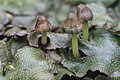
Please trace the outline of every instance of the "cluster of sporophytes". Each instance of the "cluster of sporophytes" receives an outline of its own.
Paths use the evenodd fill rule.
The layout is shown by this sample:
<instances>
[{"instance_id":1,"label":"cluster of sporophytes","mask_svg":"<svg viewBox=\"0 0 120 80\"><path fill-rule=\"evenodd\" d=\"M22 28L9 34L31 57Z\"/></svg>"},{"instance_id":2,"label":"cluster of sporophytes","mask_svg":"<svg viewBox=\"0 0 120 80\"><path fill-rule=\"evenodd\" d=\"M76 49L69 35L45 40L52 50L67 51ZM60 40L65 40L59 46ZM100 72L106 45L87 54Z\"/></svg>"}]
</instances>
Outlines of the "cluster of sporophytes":
<instances>
[{"instance_id":1,"label":"cluster of sporophytes","mask_svg":"<svg viewBox=\"0 0 120 80\"><path fill-rule=\"evenodd\" d=\"M77 6L77 10L76 13L70 13L67 18L63 23L61 29L62 27L61 31L62 29L65 33L72 34L72 52L75 59L77 59L81 57L80 53L79 55L78 42L78 36L79 32L83 31L81 32L83 32L82 38L84 41L88 41L89 32L88 21L88 20L92 20L93 16L93 14L91 10L85 5L84 4L80 4ZM47 31L50 31L51 27L52 28L50 23L45 16L39 16L37 19L36 25L35 27L35 31L41 33L42 35L41 43L42 45L46 45L48 37L47 39Z\"/></svg>"}]
</instances>

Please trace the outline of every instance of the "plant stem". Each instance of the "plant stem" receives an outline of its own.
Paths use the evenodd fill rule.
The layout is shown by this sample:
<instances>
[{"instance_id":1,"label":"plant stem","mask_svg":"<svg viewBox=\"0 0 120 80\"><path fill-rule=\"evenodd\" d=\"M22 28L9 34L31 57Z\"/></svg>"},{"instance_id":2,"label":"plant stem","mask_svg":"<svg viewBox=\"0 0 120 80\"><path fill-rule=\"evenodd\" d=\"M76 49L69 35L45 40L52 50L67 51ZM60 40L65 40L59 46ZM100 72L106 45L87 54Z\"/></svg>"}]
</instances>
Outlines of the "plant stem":
<instances>
[{"instance_id":1,"label":"plant stem","mask_svg":"<svg viewBox=\"0 0 120 80\"><path fill-rule=\"evenodd\" d=\"M47 41L47 34L48 33L44 32L42 34L42 44L45 45Z\"/></svg>"},{"instance_id":2,"label":"plant stem","mask_svg":"<svg viewBox=\"0 0 120 80\"><path fill-rule=\"evenodd\" d=\"M89 32L88 23L89 22L85 22L84 24L83 31L83 40L88 41Z\"/></svg>"},{"instance_id":3,"label":"plant stem","mask_svg":"<svg viewBox=\"0 0 120 80\"><path fill-rule=\"evenodd\" d=\"M78 59L80 56L78 49L78 39L77 34L72 34L72 47L73 55L75 59Z\"/></svg>"}]
</instances>

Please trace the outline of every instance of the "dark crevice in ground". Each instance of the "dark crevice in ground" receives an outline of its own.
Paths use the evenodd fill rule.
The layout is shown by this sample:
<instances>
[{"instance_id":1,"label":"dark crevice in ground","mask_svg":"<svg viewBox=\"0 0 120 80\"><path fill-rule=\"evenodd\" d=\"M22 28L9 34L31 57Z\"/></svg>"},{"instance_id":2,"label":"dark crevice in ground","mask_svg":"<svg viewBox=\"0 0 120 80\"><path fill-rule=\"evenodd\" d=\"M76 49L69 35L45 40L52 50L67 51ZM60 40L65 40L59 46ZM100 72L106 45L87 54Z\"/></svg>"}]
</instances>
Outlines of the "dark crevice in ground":
<instances>
[{"instance_id":1,"label":"dark crevice in ground","mask_svg":"<svg viewBox=\"0 0 120 80\"><path fill-rule=\"evenodd\" d=\"M99 75L106 77L108 77L108 75L104 73L99 71L100 70L91 71L93 70L88 70L86 74L87 75L85 75L82 77L78 77L71 75L70 77L68 74L64 74L61 80L84 80L85 77L91 78L91 79L95 80L95 78Z\"/></svg>"},{"instance_id":2,"label":"dark crevice in ground","mask_svg":"<svg viewBox=\"0 0 120 80\"><path fill-rule=\"evenodd\" d=\"M0 40L4 39L6 36L2 35L0 36Z\"/></svg>"},{"instance_id":3,"label":"dark crevice in ground","mask_svg":"<svg viewBox=\"0 0 120 80\"><path fill-rule=\"evenodd\" d=\"M114 8L119 5L120 0L117 0L112 4L107 8Z\"/></svg>"}]
</instances>

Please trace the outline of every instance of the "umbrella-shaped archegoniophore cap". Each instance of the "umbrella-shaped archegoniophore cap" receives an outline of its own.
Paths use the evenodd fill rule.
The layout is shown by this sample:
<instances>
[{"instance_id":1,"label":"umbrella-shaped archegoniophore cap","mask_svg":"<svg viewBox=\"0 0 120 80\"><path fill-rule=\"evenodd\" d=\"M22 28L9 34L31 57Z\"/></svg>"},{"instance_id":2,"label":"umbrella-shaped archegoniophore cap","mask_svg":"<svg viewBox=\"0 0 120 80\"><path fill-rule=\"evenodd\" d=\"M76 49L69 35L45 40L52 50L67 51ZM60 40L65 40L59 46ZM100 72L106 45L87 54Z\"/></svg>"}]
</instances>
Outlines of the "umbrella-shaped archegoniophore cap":
<instances>
[{"instance_id":1,"label":"umbrella-shaped archegoniophore cap","mask_svg":"<svg viewBox=\"0 0 120 80\"><path fill-rule=\"evenodd\" d=\"M82 18L84 22L85 21L92 20L93 18L93 14L90 8L89 9L86 5L82 4L79 4L77 7L77 15L81 20Z\"/></svg>"},{"instance_id":2,"label":"umbrella-shaped archegoniophore cap","mask_svg":"<svg viewBox=\"0 0 120 80\"><path fill-rule=\"evenodd\" d=\"M70 13L67 18L64 22L63 27L62 25L64 32L69 33L79 33L82 29L83 25L78 19L76 15L77 14L71 13Z\"/></svg>"},{"instance_id":3,"label":"umbrella-shaped archegoniophore cap","mask_svg":"<svg viewBox=\"0 0 120 80\"><path fill-rule=\"evenodd\" d=\"M40 33L45 32L46 32L50 30L51 28L51 24L50 23L45 16L39 16L37 19L35 27L35 31L38 32L42 32Z\"/></svg>"}]
</instances>

